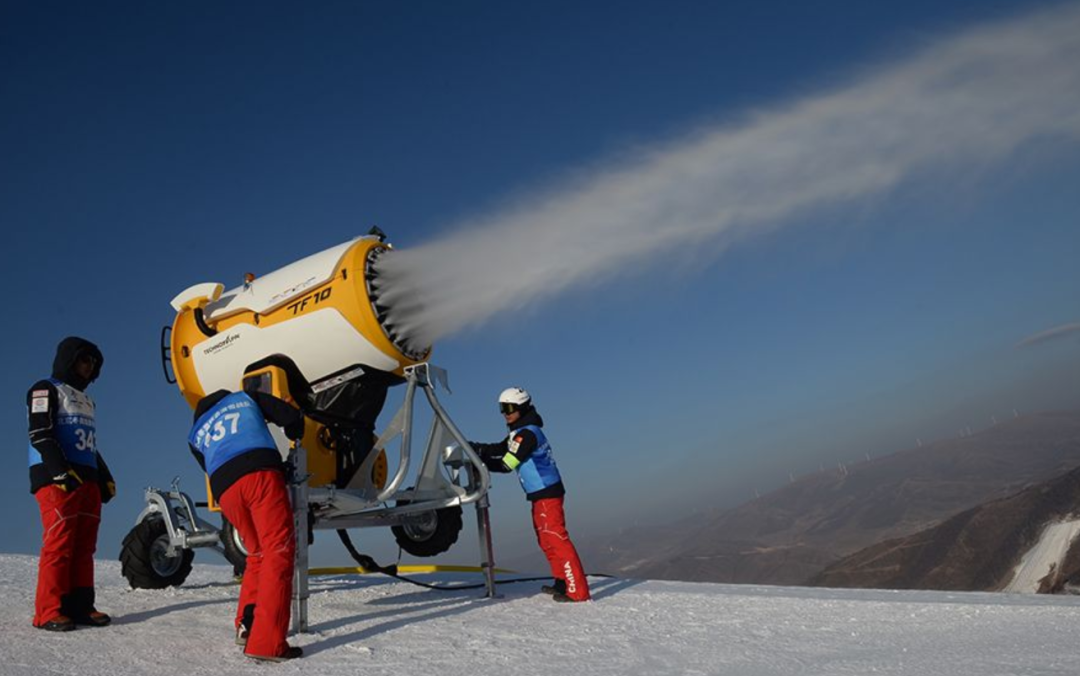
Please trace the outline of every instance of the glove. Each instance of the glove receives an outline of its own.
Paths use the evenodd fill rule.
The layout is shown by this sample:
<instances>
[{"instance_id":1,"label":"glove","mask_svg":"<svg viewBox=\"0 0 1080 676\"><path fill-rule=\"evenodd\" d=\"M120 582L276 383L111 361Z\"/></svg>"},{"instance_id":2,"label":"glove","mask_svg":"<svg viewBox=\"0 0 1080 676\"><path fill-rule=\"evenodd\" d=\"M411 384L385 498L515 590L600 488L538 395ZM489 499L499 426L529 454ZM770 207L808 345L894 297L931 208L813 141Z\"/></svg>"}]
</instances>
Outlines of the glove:
<instances>
[{"instance_id":1,"label":"glove","mask_svg":"<svg viewBox=\"0 0 1080 676\"><path fill-rule=\"evenodd\" d=\"M74 491L84 483L75 470L70 469L65 473L53 477L53 484L62 490L69 493Z\"/></svg>"},{"instance_id":2,"label":"glove","mask_svg":"<svg viewBox=\"0 0 1080 676\"><path fill-rule=\"evenodd\" d=\"M285 426L284 431L287 438L294 442L294 447L300 443L304 437L306 425L304 417L300 419L300 420L292 424Z\"/></svg>"},{"instance_id":3,"label":"glove","mask_svg":"<svg viewBox=\"0 0 1080 676\"><path fill-rule=\"evenodd\" d=\"M99 484L101 495L102 504L108 503L116 494L116 486L114 481L109 480L102 482Z\"/></svg>"}]
</instances>

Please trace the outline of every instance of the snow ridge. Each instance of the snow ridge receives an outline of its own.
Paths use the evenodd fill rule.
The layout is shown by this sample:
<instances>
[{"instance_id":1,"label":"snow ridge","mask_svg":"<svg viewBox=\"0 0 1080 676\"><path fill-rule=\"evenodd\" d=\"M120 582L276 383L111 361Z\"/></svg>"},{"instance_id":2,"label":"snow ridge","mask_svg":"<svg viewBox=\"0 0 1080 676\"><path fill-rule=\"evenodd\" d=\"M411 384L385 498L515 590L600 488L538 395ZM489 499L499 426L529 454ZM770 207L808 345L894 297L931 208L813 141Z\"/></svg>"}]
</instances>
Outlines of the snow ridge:
<instances>
[{"instance_id":1,"label":"snow ridge","mask_svg":"<svg viewBox=\"0 0 1080 676\"><path fill-rule=\"evenodd\" d=\"M1047 524L1038 541L1022 558L1015 570L1013 580L1004 588L1004 592L1034 593L1038 590L1041 580L1055 570L1061 569L1070 546L1080 533L1080 519L1071 519Z\"/></svg>"}]
</instances>

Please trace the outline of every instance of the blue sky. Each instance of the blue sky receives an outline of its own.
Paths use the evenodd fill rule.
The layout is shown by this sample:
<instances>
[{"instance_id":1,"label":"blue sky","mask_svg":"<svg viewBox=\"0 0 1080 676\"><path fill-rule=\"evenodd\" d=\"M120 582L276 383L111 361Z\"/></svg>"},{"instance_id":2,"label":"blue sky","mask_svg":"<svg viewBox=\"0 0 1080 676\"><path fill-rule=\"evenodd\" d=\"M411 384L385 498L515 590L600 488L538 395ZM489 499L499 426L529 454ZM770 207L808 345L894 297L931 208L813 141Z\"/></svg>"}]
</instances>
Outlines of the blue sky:
<instances>
[{"instance_id":1,"label":"blue sky","mask_svg":"<svg viewBox=\"0 0 1080 676\"><path fill-rule=\"evenodd\" d=\"M443 401L470 438L494 440L503 432L493 399L504 386L521 385L533 391L566 478L571 531L583 539L637 522L678 517L696 508L736 504L797 475L989 425L992 416L1080 405L1077 327L1080 150L1070 67L1035 61L1020 69L1009 47L1053 43L1037 31L1076 21L1076 3L906 2L789 3L444 3L194 4L5 2L0 10L0 219L7 233L0 274L8 291L0 429L10 459L0 479L4 551L33 552L41 533L25 473L25 388L48 372L57 341L73 333L97 342L107 357L102 379L89 390L100 406L99 445L117 476L121 494L106 510L98 555L111 558L141 507L142 488L180 475L192 493L202 484L184 444L190 411L162 375L157 344L174 294L199 281L239 284L244 272L265 273L380 226L400 250L441 265L454 248L513 265L479 267L442 303L464 326L442 326L433 361L449 370L454 393ZM508 557L535 548L517 482L503 477L494 491L496 543ZM508 290L497 304L477 304L468 284ZM970 78L955 50L971 41L980 54ZM549 275L573 249L580 257L575 275ZM671 164L688 179L658 181L656 172ZM1017 347L1026 338L1060 327L1051 339ZM342 563L343 555L320 545L319 558ZM451 555L457 562L473 556L469 540ZM549 252L538 241L543 233L564 248ZM385 533L363 535L380 552ZM976 39L995 29L1016 39ZM1010 106L1018 82L1031 90ZM798 201L811 187L825 197ZM619 253L636 236L645 245Z\"/></svg>"}]
</instances>

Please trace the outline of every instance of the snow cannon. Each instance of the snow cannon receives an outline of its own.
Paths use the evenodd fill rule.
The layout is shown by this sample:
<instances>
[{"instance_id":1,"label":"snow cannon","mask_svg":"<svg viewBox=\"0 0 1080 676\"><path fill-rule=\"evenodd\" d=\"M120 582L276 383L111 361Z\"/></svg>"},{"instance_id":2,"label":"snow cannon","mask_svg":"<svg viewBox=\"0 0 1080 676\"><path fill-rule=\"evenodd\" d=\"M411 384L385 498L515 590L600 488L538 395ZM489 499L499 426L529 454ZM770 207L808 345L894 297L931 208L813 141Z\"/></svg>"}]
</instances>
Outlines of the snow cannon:
<instances>
[{"instance_id":1,"label":"snow cannon","mask_svg":"<svg viewBox=\"0 0 1080 676\"><path fill-rule=\"evenodd\" d=\"M393 250L379 234L361 237L310 256L261 277L247 276L243 284L225 292L222 283L196 284L177 295L170 303L177 313L170 330L163 332L163 357L170 363L176 385L192 409L203 396L220 389L235 390L247 373L274 366L288 374L287 392L310 420L303 442L307 450L311 486L331 484L344 489L371 449L376 419L383 407L389 387L404 382L404 369L427 359L431 346L417 346L410 336L399 333L387 318L391 308L380 302L376 261ZM385 479L385 462L377 469Z\"/></svg>"},{"instance_id":2,"label":"snow cannon","mask_svg":"<svg viewBox=\"0 0 1080 676\"><path fill-rule=\"evenodd\" d=\"M415 294L379 274L378 259L395 254L380 230L369 233L261 276L246 275L242 284L226 292L220 283L197 284L176 295L171 304L177 315L162 331L160 349L166 379L177 386L191 409L207 394L220 390L259 389L297 406L305 415L305 433L300 443L292 445L276 427L270 426L290 473L297 527L297 568L306 572L308 546L314 530L335 529L355 559L362 560L348 542L347 529L380 526L390 527L400 548L413 556L432 557L451 548L463 527L463 505L475 504L481 538L481 568L485 570L490 596L494 593L486 494L490 485L489 472L440 403L435 391L440 384L448 391L446 372L426 362L432 348L393 324L395 303L415 303ZM199 516L196 508L204 505L217 512L207 481L207 504L195 503L175 481L171 490L146 489L146 507L125 539L121 555L122 573L134 588L160 588L181 584L191 569L194 548L211 548L225 556L241 574L247 553L235 529L223 517L220 529ZM431 425L420 462L411 462L414 410L422 391L431 409ZM405 384L404 402L380 435L375 428L391 387ZM390 443L400 441L396 463L391 462ZM305 581L298 588L297 602L307 598Z\"/></svg>"}]
</instances>

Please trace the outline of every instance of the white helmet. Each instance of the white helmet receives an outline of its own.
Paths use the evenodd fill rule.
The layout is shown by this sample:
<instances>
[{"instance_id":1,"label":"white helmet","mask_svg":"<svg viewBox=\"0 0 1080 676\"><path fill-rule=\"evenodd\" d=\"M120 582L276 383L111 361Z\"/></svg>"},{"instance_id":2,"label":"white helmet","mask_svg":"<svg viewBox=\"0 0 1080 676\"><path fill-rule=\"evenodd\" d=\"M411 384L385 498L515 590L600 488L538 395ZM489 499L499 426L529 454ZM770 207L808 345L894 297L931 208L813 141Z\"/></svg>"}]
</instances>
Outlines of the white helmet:
<instances>
[{"instance_id":1,"label":"white helmet","mask_svg":"<svg viewBox=\"0 0 1080 676\"><path fill-rule=\"evenodd\" d=\"M531 397L525 389L518 387L512 387L502 391L498 399L501 409L504 404L511 405L516 408L523 408L531 405Z\"/></svg>"}]
</instances>

